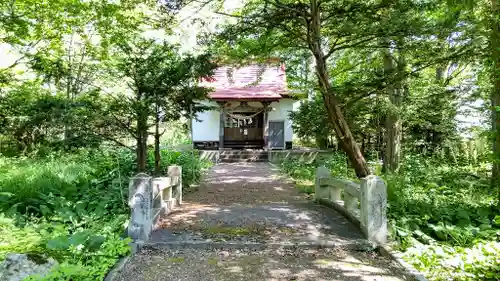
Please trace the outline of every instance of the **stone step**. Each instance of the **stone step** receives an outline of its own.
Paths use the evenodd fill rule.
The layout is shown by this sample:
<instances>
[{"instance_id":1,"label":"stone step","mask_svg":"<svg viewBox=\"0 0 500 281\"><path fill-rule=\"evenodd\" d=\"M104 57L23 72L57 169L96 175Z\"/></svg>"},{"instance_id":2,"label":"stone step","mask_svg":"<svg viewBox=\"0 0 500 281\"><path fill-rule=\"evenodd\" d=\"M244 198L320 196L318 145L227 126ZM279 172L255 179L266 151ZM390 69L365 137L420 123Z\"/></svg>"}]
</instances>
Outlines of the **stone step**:
<instances>
[{"instance_id":1,"label":"stone step","mask_svg":"<svg viewBox=\"0 0 500 281\"><path fill-rule=\"evenodd\" d=\"M268 154L266 153L262 154L254 153L247 153L245 154L222 154L221 153L220 158L266 158L266 159L268 158Z\"/></svg>"},{"instance_id":2,"label":"stone step","mask_svg":"<svg viewBox=\"0 0 500 281\"><path fill-rule=\"evenodd\" d=\"M220 153L219 160L223 161L224 160L228 160L232 162L237 161L257 161L262 160L262 162L264 162L268 160L268 153L265 151L224 151Z\"/></svg>"},{"instance_id":3,"label":"stone step","mask_svg":"<svg viewBox=\"0 0 500 281\"><path fill-rule=\"evenodd\" d=\"M225 139L224 144L264 144L264 141L260 140L255 140L239 141L230 141L226 140Z\"/></svg>"},{"instance_id":4,"label":"stone step","mask_svg":"<svg viewBox=\"0 0 500 281\"><path fill-rule=\"evenodd\" d=\"M224 163L232 163L249 162L268 162L268 159L240 159L236 158L232 159L231 158L227 159L227 158L225 159L219 159L219 162Z\"/></svg>"},{"instance_id":5,"label":"stone step","mask_svg":"<svg viewBox=\"0 0 500 281\"><path fill-rule=\"evenodd\" d=\"M220 158L219 161L222 162L266 162L269 160L266 158Z\"/></svg>"},{"instance_id":6,"label":"stone step","mask_svg":"<svg viewBox=\"0 0 500 281\"><path fill-rule=\"evenodd\" d=\"M268 152L263 150L221 150L220 153L220 155L238 155L245 154L243 155L254 154L268 154Z\"/></svg>"},{"instance_id":7,"label":"stone step","mask_svg":"<svg viewBox=\"0 0 500 281\"><path fill-rule=\"evenodd\" d=\"M238 149L260 149L264 146L262 145L225 145L225 148Z\"/></svg>"},{"instance_id":8,"label":"stone step","mask_svg":"<svg viewBox=\"0 0 500 281\"><path fill-rule=\"evenodd\" d=\"M269 153L265 151L252 151L238 150L234 150L232 151L223 151L219 153L222 155L235 155L246 154L244 155L252 154L256 154L260 155L262 154L266 155Z\"/></svg>"}]
</instances>

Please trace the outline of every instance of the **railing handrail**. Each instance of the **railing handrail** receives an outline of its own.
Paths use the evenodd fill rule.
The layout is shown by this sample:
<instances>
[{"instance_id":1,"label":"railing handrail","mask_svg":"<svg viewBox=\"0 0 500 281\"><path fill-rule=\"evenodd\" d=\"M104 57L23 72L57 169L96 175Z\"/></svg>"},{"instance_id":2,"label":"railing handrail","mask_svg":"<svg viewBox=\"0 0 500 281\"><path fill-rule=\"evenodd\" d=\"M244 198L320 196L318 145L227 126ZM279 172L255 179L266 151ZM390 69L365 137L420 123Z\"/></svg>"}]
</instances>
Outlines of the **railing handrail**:
<instances>
[{"instance_id":1,"label":"railing handrail","mask_svg":"<svg viewBox=\"0 0 500 281\"><path fill-rule=\"evenodd\" d=\"M338 178L323 178L319 179L319 185L330 186L334 186L345 189L344 190L344 191L359 199L360 199L361 193L361 189L360 184L355 182L344 179Z\"/></svg>"},{"instance_id":2,"label":"railing handrail","mask_svg":"<svg viewBox=\"0 0 500 281\"><path fill-rule=\"evenodd\" d=\"M317 168L315 195L316 201L332 207L358 224L367 237L369 241L381 244L385 243L387 239L387 191L385 183L380 177L374 176L369 176L361 179L360 183L338 178L332 177L331 173L326 167L322 166Z\"/></svg>"},{"instance_id":3,"label":"railing handrail","mask_svg":"<svg viewBox=\"0 0 500 281\"><path fill-rule=\"evenodd\" d=\"M169 213L173 207L182 203L182 168L179 166L169 166L166 177L157 177L153 178L146 174L142 173L135 176L130 179L129 190L129 206L131 210L131 217L128 228L128 235L136 242L142 241L143 242L147 241L154 226L161 215ZM175 194L172 192L175 188Z\"/></svg>"}]
</instances>

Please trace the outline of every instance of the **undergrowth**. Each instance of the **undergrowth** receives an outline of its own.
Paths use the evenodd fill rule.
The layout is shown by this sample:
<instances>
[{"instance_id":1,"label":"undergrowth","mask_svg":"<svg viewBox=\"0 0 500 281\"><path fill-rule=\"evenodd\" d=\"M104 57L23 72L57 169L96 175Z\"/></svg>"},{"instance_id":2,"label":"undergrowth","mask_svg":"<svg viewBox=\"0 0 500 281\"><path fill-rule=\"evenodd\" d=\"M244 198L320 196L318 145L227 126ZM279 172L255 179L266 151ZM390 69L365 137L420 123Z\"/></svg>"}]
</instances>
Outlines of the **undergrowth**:
<instances>
[{"instance_id":1,"label":"undergrowth","mask_svg":"<svg viewBox=\"0 0 500 281\"><path fill-rule=\"evenodd\" d=\"M0 157L0 262L9 253L19 253L38 254L58 260L60 265L42 280L102 280L119 258L129 252L129 239L125 234L129 216L128 201L128 180L135 169L134 153L128 150L104 149L100 150L79 150L69 154L53 153L43 157L22 157L14 158ZM202 169L210 164L201 160L196 152L176 152L163 150L162 155L162 170L173 164L182 166L184 191L189 191L188 187L199 179ZM149 162L152 170L153 156L151 152ZM27 280L40 280L34 277Z\"/></svg>"},{"instance_id":2,"label":"undergrowth","mask_svg":"<svg viewBox=\"0 0 500 281\"><path fill-rule=\"evenodd\" d=\"M388 187L389 215L391 238L396 241L406 260L422 271L432 280L500 280L500 214L497 208L498 191L490 188L486 165L479 163L475 165L458 165L412 155L407 155L403 160L402 166L398 174L380 174L380 166L374 166L375 173L384 178ZM311 185L299 188L307 193L314 192L313 184L315 171L318 166L323 164L331 170L333 176L355 180L354 171L348 167L345 157L341 154L333 154L330 158L323 160L316 160L308 162L292 159L284 161L281 166L283 171L300 182L307 182Z\"/></svg>"}]
</instances>

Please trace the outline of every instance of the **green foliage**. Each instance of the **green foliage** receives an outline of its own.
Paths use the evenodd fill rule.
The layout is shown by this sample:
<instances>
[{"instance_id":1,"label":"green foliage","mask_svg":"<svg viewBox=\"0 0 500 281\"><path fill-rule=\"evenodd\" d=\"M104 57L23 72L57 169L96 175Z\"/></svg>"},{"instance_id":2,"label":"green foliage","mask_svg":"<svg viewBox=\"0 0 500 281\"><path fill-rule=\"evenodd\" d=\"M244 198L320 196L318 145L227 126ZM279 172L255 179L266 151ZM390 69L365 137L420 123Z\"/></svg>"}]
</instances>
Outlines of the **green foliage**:
<instances>
[{"instance_id":1,"label":"green foliage","mask_svg":"<svg viewBox=\"0 0 500 281\"><path fill-rule=\"evenodd\" d=\"M293 122L292 127L297 137L301 139L303 143L308 143L315 142L314 146L321 148L329 148L336 147L338 142L331 124L328 118L324 103L320 95L315 95L312 100L303 100L300 106L294 111L290 112L290 117ZM372 158L374 154L382 155L381 147L378 144L381 132L382 121L385 117L383 102L377 98L366 99L349 105L351 110L347 112L346 118L355 137L362 146L363 152L368 159ZM346 103L348 104L348 96L352 95L350 91L352 88L347 81L340 81L340 78L337 82L338 90L346 91L346 96L339 94L342 97L347 99Z\"/></svg>"},{"instance_id":2,"label":"green foliage","mask_svg":"<svg viewBox=\"0 0 500 281\"><path fill-rule=\"evenodd\" d=\"M379 161L387 147L400 147L406 155L399 173L383 175L389 186L391 233L410 262L434 279L479 280L498 280L498 240L500 220L497 185L490 185L488 169L493 166L492 178L498 178L499 134L476 133L467 143L461 140L457 115L464 105L483 104L474 109L494 118L499 104L498 61L498 4L494 1L382 1L326 0L322 1L262 0L243 1L240 9L221 12L234 15L227 26L217 27L217 35L208 48L217 58L180 53L178 42L168 44L142 38L145 30L172 32L176 24L172 17L187 1L71 1L16 0L0 2L0 40L15 57L12 63L0 69L0 154L17 158L0 158L0 256L9 251L49 254L62 262L47 280L99 280L117 258L129 250L121 236L128 212L125 197L128 177L136 170L151 171L161 157L157 170L164 171L171 164L182 165L184 183L195 183L208 163L200 160L196 151L177 152L162 150L155 155L148 148L151 129L155 126L155 146L159 147L162 123L181 120L207 108L195 102L205 98L209 90L198 86L198 80L211 74L216 62L223 63L267 62L270 56L286 63L288 87L300 97L315 97L291 114L295 133L306 143L314 140L319 147L330 147L343 140L345 131L351 131L364 156ZM343 154L335 154L330 158L307 162L294 160L283 163L283 170L300 181L302 192L310 193L316 165L325 164L336 176L355 179ZM330 97L329 108L339 107L346 122L333 127L326 113L323 97ZM130 150L96 149L111 142L129 148L127 136L137 140L137 158ZM402 126L402 141L386 137L398 126ZM187 139L175 135L164 138L186 144ZM214 0L216 9L224 9L223 1ZM360 156L350 153L350 160L355 163ZM333 119L344 121L340 114ZM490 143L496 136L497 146ZM377 163L376 174L381 174Z\"/></svg>"},{"instance_id":3,"label":"green foliage","mask_svg":"<svg viewBox=\"0 0 500 281\"><path fill-rule=\"evenodd\" d=\"M500 264L498 257L500 254L500 242L479 242L470 248L466 248L458 246L439 245L435 244L431 245L420 245L410 248L404 255L404 259L410 261L415 268L426 273L427 277L431 280L462 280L466 281L473 280L497 280L500 276Z\"/></svg>"},{"instance_id":4,"label":"green foliage","mask_svg":"<svg viewBox=\"0 0 500 281\"><path fill-rule=\"evenodd\" d=\"M432 161L424 161L416 157L406 157L402 173L398 175L386 175L385 178L388 184L391 215L396 231L404 229L405 232L422 232L437 240L451 245L468 246L479 240L486 239L495 239L498 228L493 222L496 212L496 190L490 188L485 168L463 167L451 166Z\"/></svg>"},{"instance_id":5,"label":"green foliage","mask_svg":"<svg viewBox=\"0 0 500 281\"><path fill-rule=\"evenodd\" d=\"M108 271L120 257L129 253L129 238L123 238L128 223L129 211L127 203L128 190L128 180L135 170L135 161L133 152L126 149L104 149L96 150L82 149L71 153L54 152L44 157L32 158L25 157L13 158L0 157L0 241L0 261L8 252L26 253L47 255L58 260L60 264L44 280L102 280ZM175 164L183 166L183 191L189 191L189 186L197 182L201 174L201 169L210 164L201 160L196 152L179 152L162 150L162 166L164 170L170 165ZM41 280L32 276L29 280ZM154 166L149 166L150 171Z\"/></svg>"},{"instance_id":6,"label":"green foliage","mask_svg":"<svg viewBox=\"0 0 500 281\"><path fill-rule=\"evenodd\" d=\"M336 177L352 179L355 178L355 174L349 166L347 158L344 154L340 153L332 153L331 156L324 159L322 158L319 159L317 158L311 161L307 162L301 159L288 159L281 163L282 170L291 176L296 179L314 180L316 169L319 165L324 165L329 168Z\"/></svg>"},{"instance_id":7,"label":"green foliage","mask_svg":"<svg viewBox=\"0 0 500 281\"><path fill-rule=\"evenodd\" d=\"M464 75L460 75L464 69L459 67L450 66L445 70L450 73L447 79L436 80L436 72L445 71L444 69L432 69L423 72L416 78L410 79L409 84L410 87L403 115L405 122L405 129L412 148L420 153L435 154L445 146L459 139L457 127L457 121L454 117L457 115L460 101L458 94L463 99L469 94L466 87L468 77Z\"/></svg>"},{"instance_id":8,"label":"green foliage","mask_svg":"<svg viewBox=\"0 0 500 281\"><path fill-rule=\"evenodd\" d=\"M189 148L193 147L192 146L192 142L191 137L188 131L188 126L187 122L181 119L182 120L178 120L171 122L166 122L160 126L160 130L167 129L160 139L160 143L162 147L173 148L185 146L187 148L189 143L190 144Z\"/></svg>"},{"instance_id":9,"label":"green foliage","mask_svg":"<svg viewBox=\"0 0 500 281\"><path fill-rule=\"evenodd\" d=\"M399 173L381 175L388 185L389 215L391 238L398 242L401 250L406 251L405 258L434 280L480 280L496 280L500 269L497 257L500 253L498 238L500 234L500 215L497 208L497 195L499 191L490 187L486 165L470 165L466 162L448 164L441 159L426 158L409 154L405 156ZM323 164L331 170L334 176L353 180L357 177L347 164L345 156L341 154L333 154L329 159L318 159L308 163L297 159L285 160L281 166L283 171L296 179L313 182L316 167Z\"/></svg>"},{"instance_id":10,"label":"green foliage","mask_svg":"<svg viewBox=\"0 0 500 281\"><path fill-rule=\"evenodd\" d=\"M47 213L52 216L54 210L62 210L68 207L72 209L71 213L77 209L99 209L106 210L112 213L114 209L107 209L104 205L100 206L91 198L103 198L106 203L114 202L111 206L121 208L123 197L114 195L120 194L120 187L111 183L119 176L126 177L130 176L132 165L129 161L133 160L128 151L124 150L115 152L96 150L81 150L72 154L58 153L53 153L46 157L35 159L23 157L19 158L0 158L0 169L2 173L0 177L0 190L11 195L0 205L2 209L39 216ZM86 202L90 205L76 205L79 200ZM61 220L69 219L63 212ZM116 169L116 165L120 165L121 170ZM96 215L106 215L99 213Z\"/></svg>"},{"instance_id":11,"label":"green foliage","mask_svg":"<svg viewBox=\"0 0 500 281\"><path fill-rule=\"evenodd\" d=\"M73 149L83 147L97 147L105 140L123 135L120 131L112 131L105 125L111 117L106 111L106 98L97 91L83 93L75 98L69 98L61 94L55 95L44 89L39 81L31 81L15 87L10 90L4 95L0 96L0 136L4 139L0 146L0 153L11 156L23 153L32 153L37 151L43 153L46 149L50 150Z\"/></svg>"},{"instance_id":12,"label":"green foliage","mask_svg":"<svg viewBox=\"0 0 500 281\"><path fill-rule=\"evenodd\" d=\"M100 95L101 88L94 85L94 81L102 69L98 65L106 59L110 42L129 34L113 33L117 29L110 30L112 20L106 25L91 25L100 29L101 46L93 46L89 37L83 37L83 47L73 45L73 37L84 36L87 30L64 30L71 35L71 43L54 40L49 49L39 51L28 65L49 84L49 89L45 89L40 81L36 80L18 85L12 84L0 97L0 128L1 153L18 156L10 158L0 157L0 241L0 261L7 253L12 252L48 255L58 260L60 265L43 280L101 280L118 259L129 252L129 239L123 237L129 214L127 203L128 179L136 169L136 160L130 149L79 149L100 146L105 139L120 143L121 137L130 132L116 125L121 119L115 117L121 113L115 105L116 99L109 95ZM183 61L163 73L150 65L142 65L150 73L159 73L156 86L151 88L158 91L160 86L174 88L176 96L171 96L162 103L164 110L170 102L181 107L171 108L172 112L168 117L163 116L161 122L168 118L177 119L190 108L192 100L185 98L189 95L200 99L207 91L196 87L178 88L178 84L172 85L172 79L179 79L188 84L194 82L184 78L193 74L193 65L200 61L187 56ZM164 160L160 163L164 171L171 164L183 165L183 191L189 191L189 187L199 179L202 168L210 164L200 160L196 152L178 152L161 150ZM116 10L117 6L106 6L106 15L97 16L103 20L120 14L127 9ZM163 52L166 57L178 62L178 53ZM73 26L90 14L79 12ZM133 21L134 16L128 16L126 22ZM116 24L122 28L131 26ZM97 5L96 10L104 7ZM30 280L40 279L33 276Z\"/></svg>"},{"instance_id":13,"label":"green foliage","mask_svg":"<svg viewBox=\"0 0 500 281\"><path fill-rule=\"evenodd\" d=\"M290 117L293 122L292 127L297 136L302 139L305 139L313 137L316 144L319 148L325 148L331 146L331 142L333 130L327 116L327 113L323 103L319 96L315 96L314 100L310 101L306 100L303 101L297 111L290 112Z\"/></svg>"},{"instance_id":14,"label":"green foliage","mask_svg":"<svg viewBox=\"0 0 500 281\"><path fill-rule=\"evenodd\" d=\"M118 131L128 132L136 141L137 165L138 171L146 170L148 131L150 127L155 127L155 150L159 149L160 138L163 133L159 131L160 123L178 120L183 117L190 118L197 113L209 108L198 101L206 99L210 89L197 84L202 78L211 76L216 66L209 54L194 56L188 54L180 55L179 46L165 42L160 44L152 40L147 40L139 37L129 41L123 42L119 45L122 52L115 63L115 68L120 78L124 81L131 91L132 95L120 94L111 105ZM160 167L156 167L157 174ZM158 158L158 150L155 154Z\"/></svg>"},{"instance_id":15,"label":"green foliage","mask_svg":"<svg viewBox=\"0 0 500 281\"><path fill-rule=\"evenodd\" d=\"M188 151L180 152L176 151L160 150L161 156L160 170L166 172L169 165L178 165L182 167L182 176L183 184L185 185L183 191L185 192L189 192L189 186L198 181L201 175L202 170L208 168L213 164L209 161L204 159L200 159L199 155L199 151ZM150 150L148 154L148 162L149 172L153 174L154 168L154 151Z\"/></svg>"}]
</instances>

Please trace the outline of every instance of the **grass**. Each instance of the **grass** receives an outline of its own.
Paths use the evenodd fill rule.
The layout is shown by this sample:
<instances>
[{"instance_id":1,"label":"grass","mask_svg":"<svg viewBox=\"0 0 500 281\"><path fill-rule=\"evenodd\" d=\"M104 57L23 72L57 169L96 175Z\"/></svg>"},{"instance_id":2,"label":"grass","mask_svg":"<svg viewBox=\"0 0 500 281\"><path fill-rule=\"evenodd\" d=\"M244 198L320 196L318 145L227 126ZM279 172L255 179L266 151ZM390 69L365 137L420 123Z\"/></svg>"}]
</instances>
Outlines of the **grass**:
<instances>
[{"instance_id":1,"label":"grass","mask_svg":"<svg viewBox=\"0 0 500 281\"><path fill-rule=\"evenodd\" d=\"M173 258L169 258L168 261L174 263L182 263L186 260L185 259L184 257L171 257Z\"/></svg>"},{"instance_id":2,"label":"grass","mask_svg":"<svg viewBox=\"0 0 500 281\"><path fill-rule=\"evenodd\" d=\"M208 264L211 265L217 265L219 261L217 258L209 258L207 261Z\"/></svg>"},{"instance_id":3,"label":"grass","mask_svg":"<svg viewBox=\"0 0 500 281\"><path fill-rule=\"evenodd\" d=\"M73 280L86 281L103 280L108 271L120 257L126 255L130 250L128 244L130 240L124 235L129 216L128 201L128 180L135 168L134 155L130 150L79 150L70 154L54 153L44 157L34 158L22 157L14 158L0 157L0 262L9 253L23 253L55 258L60 264L44 280ZM164 171L171 164L182 165L184 191L188 193L190 184L195 184L200 177L202 169L210 164L201 160L196 152L176 152L163 150L162 155L162 167ZM150 152L150 168L152 170L153 156Z\"/></svg>"},{"instance_id":4,"label":"grass","mask_svg":"<svg viewBox=\"0 0 500 281\"><path fill-rule=\"evenodd\" d=\"M408 155L404 159L399 174L381 174L379 167L375 167L376 173L383 177L387 184L389 207L388 214L391 238L396 241L406 260L425 273L430 280L500 280L500 243L500 214L497 208L497 190L490 188L487 165L479 163L473 165L453 163L449 164L445 161ZM312 184L316 167L323 164L329 168L334 176L355 180L354 172L347 166L344 155L336 154L326 161L309 163L293 160L282 162L281 169L295 179L300 190L309 194L313 192Z\"/></svg>"},{"instance_id":5,"label":"grass","mask_svg":"<svg viewBox=\"0 0 500 281\"><path fill-rule=\"evenodd\" d=\"M228 226L220 224L199 228L202 233L210 236L215 235L222 235L228 237L232 237L230 238L241 236L255 235L262 236L265 231L265 227L258 224L253 223L248 226Z\"/></svg>"},{"instance_id":6,"label":"grass","mask_svg":"<svg viewBox=\"0 0 500 281\"><path fill-rule=\"evenodd\" d=\"M314 183L312 180L304 179L298 179L295 181L295 185L299 192L309 195L315 194L314 193Z\"/></svg>"},{"instance_id":7,"label":"grass","mask_svg":"<svg viewBox=\"0 0 500 281\"><path fill-rule=\"evenodd\" d=\"M220 226L216 225L216 226L207 227L203 232L210 235L221 234L227 235L233 237L249 235L255 232L254 231L254 230L247 227L230 227Z\"/></svg>"}]
</instances>

